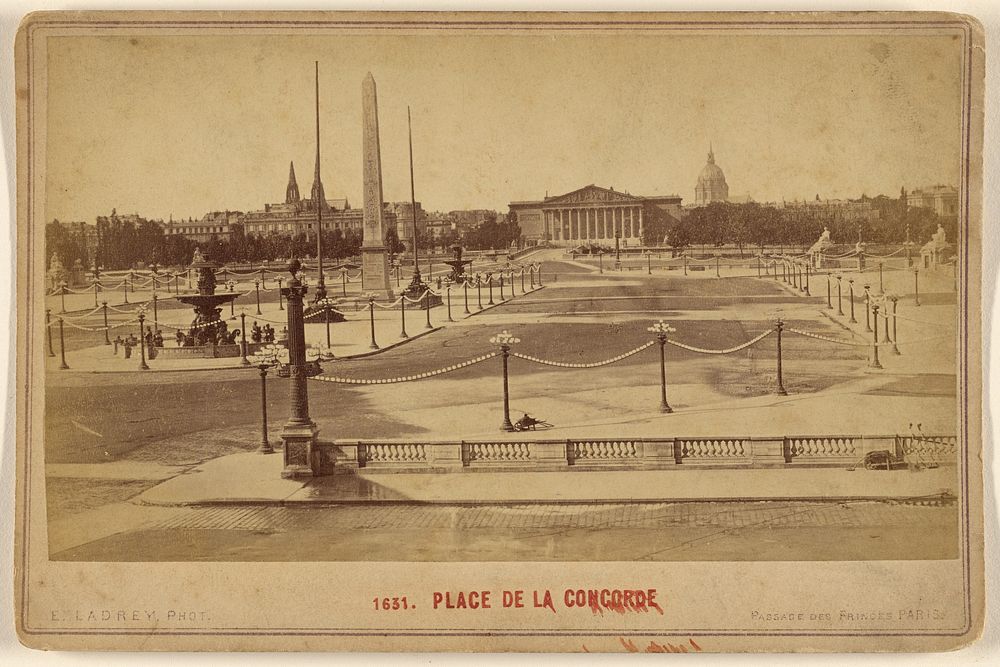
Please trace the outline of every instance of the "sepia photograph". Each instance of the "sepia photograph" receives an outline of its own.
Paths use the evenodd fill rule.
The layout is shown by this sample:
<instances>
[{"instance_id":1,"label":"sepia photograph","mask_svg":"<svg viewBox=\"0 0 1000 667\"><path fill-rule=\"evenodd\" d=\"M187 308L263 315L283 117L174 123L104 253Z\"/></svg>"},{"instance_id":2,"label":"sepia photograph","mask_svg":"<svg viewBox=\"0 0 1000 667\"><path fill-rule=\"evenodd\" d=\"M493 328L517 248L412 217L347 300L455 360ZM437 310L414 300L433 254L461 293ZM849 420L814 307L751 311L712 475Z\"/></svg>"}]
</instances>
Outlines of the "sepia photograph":
<instances>
[{"instance_id":1,"label":"sepia photograph","mask_svg":"<svg viewBox=\"0 0 1000 667\"><path fill-rule=\"evenodd\" d=\"M160 567L268 587L262 567L320 567L361 590L340 613L363 607L382 629L392 613L477 634L457 615L517 605L519 592L535 613L581 614L623 627L584 650L630 650L621 632L666 623L684 596L665 587L686 572L756 581L722 627L769 636L884 632L950 648L974 637L981 619L979 280L982 59L979 26L959 15L599 15L307 15L133 15L32 15L19 32L20 147L19 485L22 603L37 591L30 567L137 573ZM231 627L202 603L148 609L134 598L102 606L65 600L42 604L37 628ZM616 576L507 590L499 572L539 574L546 568ZM773 609L760 573L802 566L806 592L787 579ZM657 646L673 653L702 651L700 629ZM517 628L546 626L506 617Z\"/></svg>"}]
</instances>

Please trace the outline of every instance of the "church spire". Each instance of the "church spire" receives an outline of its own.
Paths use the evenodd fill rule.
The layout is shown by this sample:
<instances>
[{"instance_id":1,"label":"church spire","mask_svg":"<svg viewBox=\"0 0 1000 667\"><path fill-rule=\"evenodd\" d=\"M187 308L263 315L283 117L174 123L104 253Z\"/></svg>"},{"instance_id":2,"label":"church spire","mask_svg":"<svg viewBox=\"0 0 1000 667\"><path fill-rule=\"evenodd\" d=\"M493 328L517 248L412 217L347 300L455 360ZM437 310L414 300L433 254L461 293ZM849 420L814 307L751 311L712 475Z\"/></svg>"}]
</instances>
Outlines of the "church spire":
<instances>
[{"instance_id":1,"label":"church spire","mask_svg":"<svg viewBox=\"0 0 1000 667\"><path fill-rule=\"evenodd\" d=\"M298 203L301 199L296 179L294 168L294 163L290 161L289 178L286 190L286 204Z\"/></svg>"},{"instance_id":2,"label":"church spire","mask_svg":"<svg viewBox=\"0 0 1000 667\"><path fill-rule=\"evenodd\" d=\"M714 153L711 142L710 141L710 146L708 156L708 163L710 164L715 164Z\"/></svg>"},{"instance_id":3,"label":"church spire","mask_svg":"<svg viewBox=\"0 0 1000 667\"><path fill-rule=\"evenodd\" d=\"M319 96L318 73L318 62L316 63L315 102L316 113L315 124L316 146L316 156L314 178L311 193L311 197L318 211L321 211L326 201L321 180L320 171L320 137L319 114Z\"/></svg>"}]
</instances>

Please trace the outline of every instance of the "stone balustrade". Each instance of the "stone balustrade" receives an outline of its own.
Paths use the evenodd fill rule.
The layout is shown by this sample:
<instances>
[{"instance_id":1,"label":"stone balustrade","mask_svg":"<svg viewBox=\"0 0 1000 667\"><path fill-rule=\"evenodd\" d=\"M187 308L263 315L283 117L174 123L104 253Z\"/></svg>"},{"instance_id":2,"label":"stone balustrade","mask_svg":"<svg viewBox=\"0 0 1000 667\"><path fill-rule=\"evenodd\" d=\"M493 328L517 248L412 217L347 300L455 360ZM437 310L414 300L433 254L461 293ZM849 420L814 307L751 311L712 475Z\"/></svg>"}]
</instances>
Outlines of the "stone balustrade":
<instances>
[{"instance_id":1,"label":"stone balustrade","mask_svg":"<svg viewBox=\"0 0 1000 667\"><path fill-rule=\"evenodd\" d=\"M346 440L318 443L323 466L329 472L350 472L360 468L390 472L469 471L542 471L576 469L607 469L642 470L678 467L760 468L777 467L861 467L866 453L886 451L899 458L927 465L956 465L959 443L955 436L843 435L810 436L795 435L770 437L692 437L605 439L560 439L424 441Z\"/></svg>"}]
</instances>

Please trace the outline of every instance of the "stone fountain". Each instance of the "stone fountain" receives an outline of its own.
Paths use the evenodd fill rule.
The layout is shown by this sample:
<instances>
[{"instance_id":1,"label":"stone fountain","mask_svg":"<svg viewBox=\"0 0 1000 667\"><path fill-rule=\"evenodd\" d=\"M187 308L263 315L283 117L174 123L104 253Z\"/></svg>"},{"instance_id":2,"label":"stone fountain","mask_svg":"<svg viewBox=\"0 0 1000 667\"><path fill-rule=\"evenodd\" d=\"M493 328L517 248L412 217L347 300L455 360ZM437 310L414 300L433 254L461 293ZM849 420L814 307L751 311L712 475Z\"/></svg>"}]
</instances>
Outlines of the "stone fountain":
<instances>
[{"instance_id":1,"label":"stone fountain","mask_svg":"<svg viewBox=\"0 0 1000 667\"><path fill-rule=\"evenodd\" d=\"M228 347L233 346L233 342L228 340L226 334L227 326L221 317L222 305L236 299L239 295L235 293L226 293L216 294L215 289L217 284L215 272L219 265L202 254L200 250L196 248L190 268L197 272L197 292L179 295L175 298L180 302L193 306L195 315L181 348L165 348L165 350L175 350L189 348L209 348L213 352L207 356L236 356L238 351L214 349L221 345ZM189 356L205 356L192 354Z\"/></svg>"},{"instance_id":2,"label":"stone fountain","mask_svg":"<svg viewBox=\"0 0 1000 667\"><path fill-rule=\"evenodd\" d=\"M448 278L455 283L460 283L465 279L466 275L464 270L465 266L471 264L473 260L462 260L462 254L463 250L460 245L456 244L452 247L454 258L444 262L453 268Z\"/></svg>"}]
</instances>

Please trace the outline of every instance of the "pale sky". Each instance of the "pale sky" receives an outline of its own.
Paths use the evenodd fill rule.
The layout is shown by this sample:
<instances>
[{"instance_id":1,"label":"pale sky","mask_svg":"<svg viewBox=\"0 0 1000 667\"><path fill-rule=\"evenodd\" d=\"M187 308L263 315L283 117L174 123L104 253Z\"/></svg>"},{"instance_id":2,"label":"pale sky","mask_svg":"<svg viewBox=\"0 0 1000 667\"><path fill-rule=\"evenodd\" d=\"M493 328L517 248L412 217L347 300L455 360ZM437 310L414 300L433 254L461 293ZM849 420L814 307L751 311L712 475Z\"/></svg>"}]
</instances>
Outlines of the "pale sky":
<instances>
[{"instance_id":1,"label":"pale sky","mask_svg":"<svg viewBox=\"0 0 1000 667\"><path fill-rule=\"evenodd\" d=\"M591 183L644 195L677 194L689 203L710 142L734 196L748 194L758 201L885 194L936 183L959 184L961 41L950 37L864 35L840 36L542 32L541 34L137 37L64 37L49 41L46 219L91 220L112 210L155 218L200 216L211 210L253 210L284 199L289 160L295 162L300 192L308 197L314 166L313 60L320 62L323 183L328 199L347 197L355 208L361 206L361 82L370 69L378 85L384 200L409 200L406 106L413 107L416 197L428 211L486 207L506 212L508 202L564 193Z\"/></svg>"}]
</instances>

